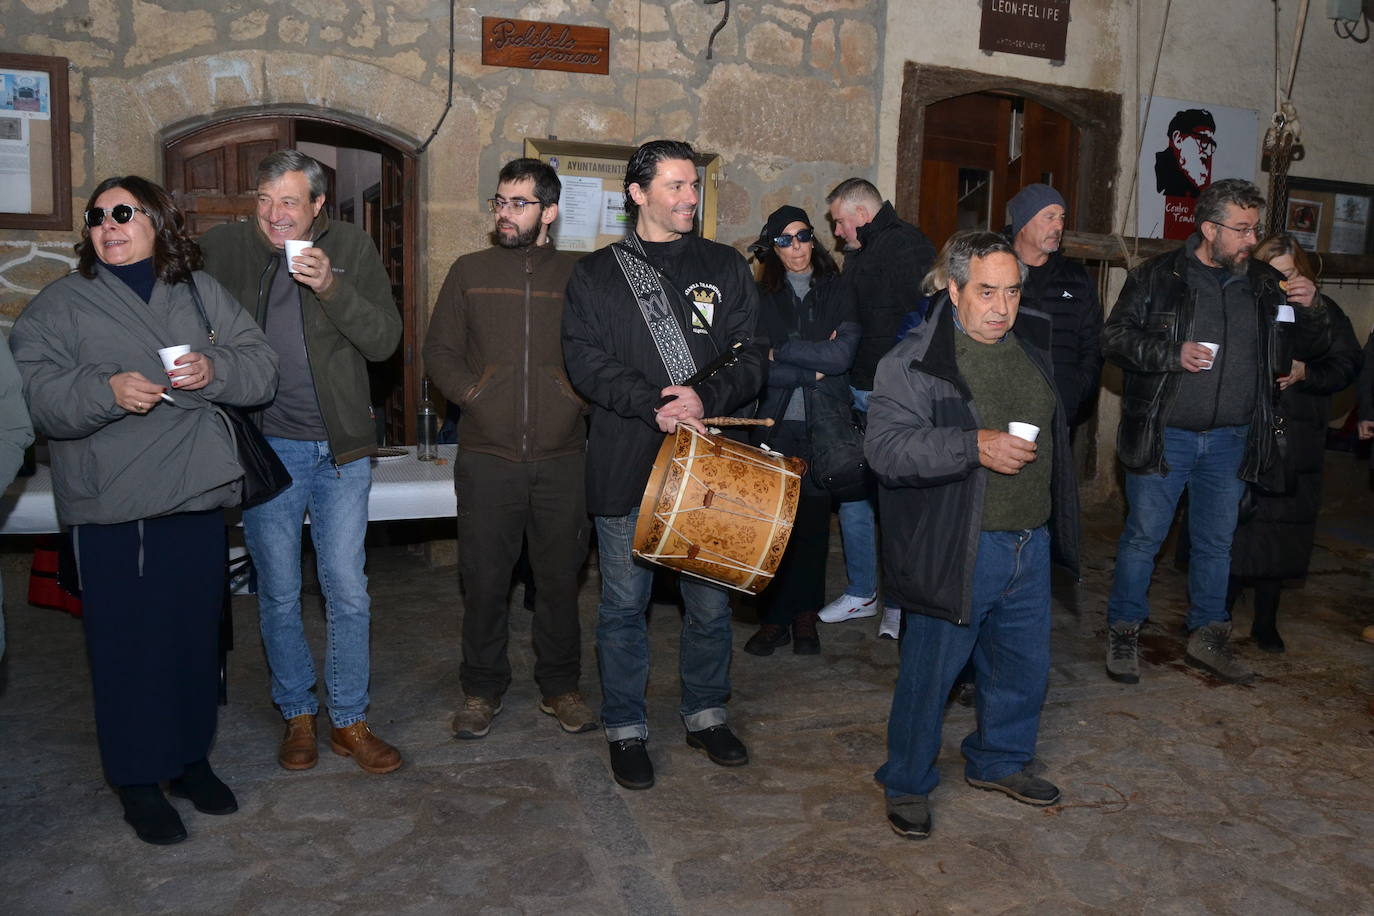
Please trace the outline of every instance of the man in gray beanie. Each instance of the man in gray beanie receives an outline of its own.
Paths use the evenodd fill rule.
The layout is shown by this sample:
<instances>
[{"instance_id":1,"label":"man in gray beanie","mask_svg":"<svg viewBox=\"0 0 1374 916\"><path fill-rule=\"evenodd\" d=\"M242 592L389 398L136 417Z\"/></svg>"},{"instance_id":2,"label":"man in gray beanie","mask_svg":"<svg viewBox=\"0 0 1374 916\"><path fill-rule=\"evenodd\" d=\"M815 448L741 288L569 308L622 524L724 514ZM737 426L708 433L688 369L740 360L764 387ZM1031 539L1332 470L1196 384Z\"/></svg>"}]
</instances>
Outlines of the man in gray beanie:
<instances>
[{"instance_id":1,"label":"man in gray beanie","mask_svg":"<svg viewBox=\"0 0 1374 916\"><path fill-rule=\"evenodd\" d=\"M1060 193L1047 184L1028 184L1007 203L1010 225L1007 234L1019 259L1030 269L1021 294L1021 307L1036 309L1050 316L1052 323L1051 349L1055 384L1071 427L1087 418L1097 392L1103 360L1099 341L1104 316L1094 283L1080 263L1068 259L1059 251L1066 222L1066 204Z\"/></svg>"}]
</instances>

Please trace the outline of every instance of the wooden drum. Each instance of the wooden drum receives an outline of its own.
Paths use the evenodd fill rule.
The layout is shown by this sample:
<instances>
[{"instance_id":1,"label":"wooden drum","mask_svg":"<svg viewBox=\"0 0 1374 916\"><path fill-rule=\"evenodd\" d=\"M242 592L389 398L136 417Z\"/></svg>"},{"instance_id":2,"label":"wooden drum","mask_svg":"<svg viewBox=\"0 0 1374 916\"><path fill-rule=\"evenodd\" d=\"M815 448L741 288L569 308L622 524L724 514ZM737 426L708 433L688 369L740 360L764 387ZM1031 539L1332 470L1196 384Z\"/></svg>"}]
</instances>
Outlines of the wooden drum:
<instances>
[{"instance_id":1,"label":"wooden drum","mask_svg":"<svg viewBox=\"0 0 1374 916\"><path fill-rule=\"evenodd\" d=\"M718 435L703 435L684 425L663 441L643 496L633 542L636 557L755 596L771 582L784 553L796 513L805 461L755 448Z\"/></svg>"}]
</instances>

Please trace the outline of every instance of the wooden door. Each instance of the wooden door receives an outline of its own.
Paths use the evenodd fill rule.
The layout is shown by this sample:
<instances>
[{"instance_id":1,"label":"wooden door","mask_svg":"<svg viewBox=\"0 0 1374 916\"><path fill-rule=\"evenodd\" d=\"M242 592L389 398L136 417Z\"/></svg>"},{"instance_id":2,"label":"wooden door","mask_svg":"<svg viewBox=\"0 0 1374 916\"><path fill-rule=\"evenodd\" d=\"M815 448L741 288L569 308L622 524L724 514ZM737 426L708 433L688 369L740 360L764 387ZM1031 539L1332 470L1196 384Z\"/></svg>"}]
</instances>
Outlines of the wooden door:
<instances>
[{"instance_id":1,"label":"wooden door","mask_svg":"<svg viewBox=\"0 0 1374 916\"><path fill-rule=\"evenodd\" d=\"M291 120L287 118L253 118L212 126L173 141L164 150L164 181L166 188L186 215L190 234L197 237L216 224L253 219L256 207L256 169L259 162L271 152L292 146L294 139Z\"/></svg>"},{"instance_id":2,"label":"wooden door","mask_svg":"<svg viewBox=\"0 0 1374 916\"><path fill-rule=\"evenodd\" d=\"M406 277L411 275L413 247L406 244L407 208L413 196L407 184L407 170L403 155L393 150L383 150L382 155L382 175L375 222L372 227L391 285L392 295L404 324L403 338L396 352L385 362L374 365L372 375L374 403L385 405L385 433L387 442L413 442L415 434L415 411L408 408L417 403L419 382L415 372L406 372L406 366L417 366L415 316L406 314Z\"/></svg>"},{"instance_id":3,"label":"wooden door","mask_svg":"<svg viewBox=\"0 0 1374 916\"><path fill-rule=\"evenodd\" d=\"M1073 207L1077 181L1077 130L1068 118L1030 99L991 93L975 93L937 102L926 107L918 223L938 247L956 230L978 228L999 231L1006 225L1006 202L1028 183L1043 182L1058 189L1068 202L1070 227L1075 225Z\"/></svg>"}]
</instances>

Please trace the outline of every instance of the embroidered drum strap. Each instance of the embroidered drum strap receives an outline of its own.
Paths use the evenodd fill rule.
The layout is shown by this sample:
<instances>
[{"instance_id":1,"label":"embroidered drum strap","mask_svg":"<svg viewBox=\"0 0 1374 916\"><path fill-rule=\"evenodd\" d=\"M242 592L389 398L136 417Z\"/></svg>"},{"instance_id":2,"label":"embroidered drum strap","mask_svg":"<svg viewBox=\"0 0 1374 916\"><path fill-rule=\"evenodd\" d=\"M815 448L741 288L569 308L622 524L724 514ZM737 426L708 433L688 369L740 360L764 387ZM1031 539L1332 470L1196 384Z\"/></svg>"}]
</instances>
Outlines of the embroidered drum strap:
<instances>
[{"instance_id":1,"label":"embroidered drum strap","mask_svg":"<svg viewBox=\"0 0 1374 916\"><path fill-rule=\"evenodd\" d=\"M634 296L672 384L679 385L695 374L697 368L680 325L672 311L667 294L660 283L657 273L647 259L635 233L630 232L625 241L611 245L616 259Z\"/></svg>"}]
</instances>

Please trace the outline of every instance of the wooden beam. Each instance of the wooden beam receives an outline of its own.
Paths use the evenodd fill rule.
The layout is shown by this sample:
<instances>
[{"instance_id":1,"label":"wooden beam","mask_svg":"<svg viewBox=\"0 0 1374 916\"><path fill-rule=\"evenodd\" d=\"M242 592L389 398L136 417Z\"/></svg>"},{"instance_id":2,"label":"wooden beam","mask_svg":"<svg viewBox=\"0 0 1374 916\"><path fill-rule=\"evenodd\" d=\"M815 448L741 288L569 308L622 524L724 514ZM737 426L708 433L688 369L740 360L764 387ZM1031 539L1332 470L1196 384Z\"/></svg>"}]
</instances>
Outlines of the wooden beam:
<instances>
[{"instance_id":1,"label":"wooden beam","mask_svg":"<svg viewBox=\"0 0 1374 916\"><path fill-rule=\"evenodd\" d=\"M1129 267L1149 258L1177 249L1183 242L1176 240L1126 237L1120 240L1111 235L1082 232L1065 232L1061 248L1067 256L1087 261L1104 262L1113 267ZM1336 279L1374 278L1374 256L1331 253L1310 254L1321 277ZM1134 260L1127 264L1128 256Z\"/></svg>"}]
</instances>

